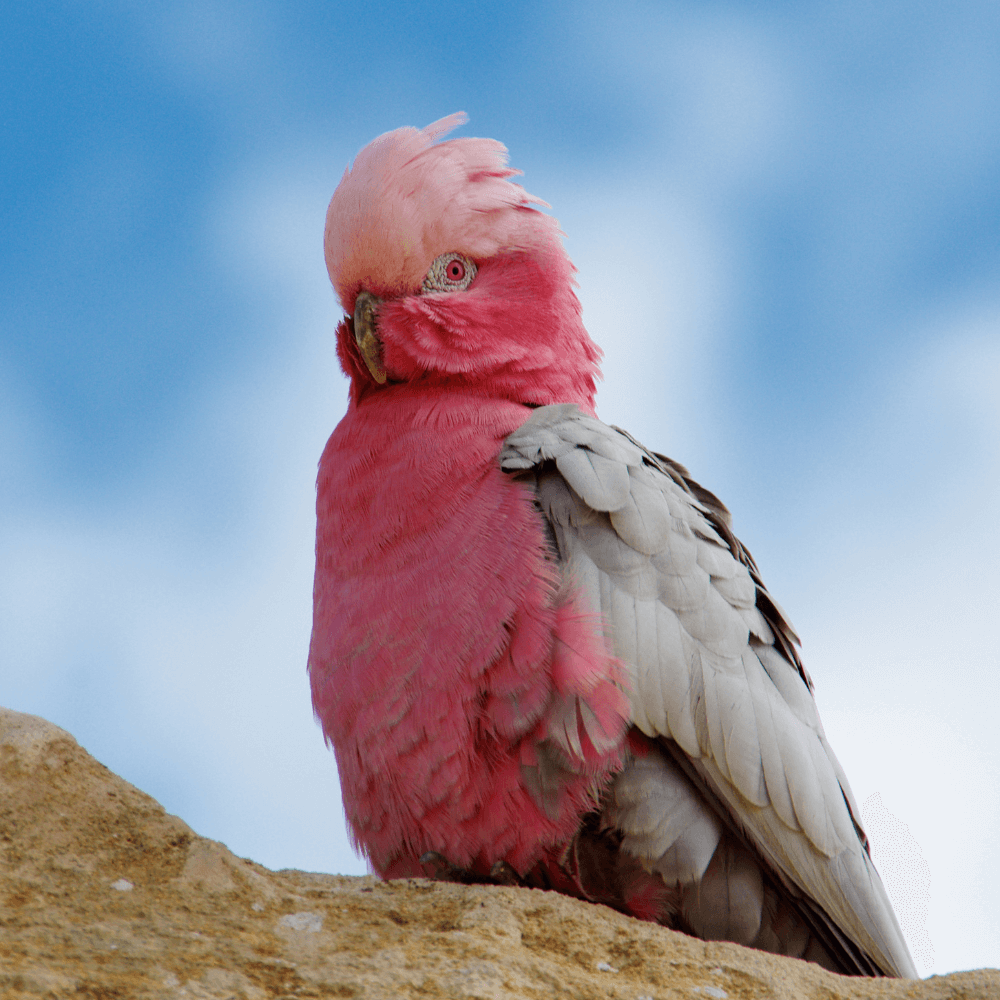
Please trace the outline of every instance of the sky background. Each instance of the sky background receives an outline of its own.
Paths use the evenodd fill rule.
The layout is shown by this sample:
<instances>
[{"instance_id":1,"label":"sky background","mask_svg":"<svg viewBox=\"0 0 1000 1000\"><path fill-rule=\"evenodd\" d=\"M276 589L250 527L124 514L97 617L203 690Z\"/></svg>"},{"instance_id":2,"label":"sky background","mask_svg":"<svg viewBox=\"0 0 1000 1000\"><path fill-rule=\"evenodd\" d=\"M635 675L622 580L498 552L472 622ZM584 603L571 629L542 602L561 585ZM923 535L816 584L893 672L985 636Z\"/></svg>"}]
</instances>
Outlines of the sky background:
<instances>
[{"instance_id":1,"label":"sky background","mask_svg":"<svg viewBox=\"0 0 1000 1000\"><path fill-rule=\"evenodd\" d=\"M334 759L312 718L305 667L310 627L316 461L347 401L332 338L341 313L326 277L321 245L325 207L347 163L376 134L466 110L471 120L458 134L493 136L506 144L528 190L551 203L578 269L586 325L606 352L598 415L685 464L733 510L735 527L800 633L828 734L864 807L877 859L923 975L1000 964L1000 526L1000 6L993 2L553 3L85 2L0 6L0 703L64 726L96 757L206 835L268 866L362 874L345 834Z\"/></svg>"}]
</instances>

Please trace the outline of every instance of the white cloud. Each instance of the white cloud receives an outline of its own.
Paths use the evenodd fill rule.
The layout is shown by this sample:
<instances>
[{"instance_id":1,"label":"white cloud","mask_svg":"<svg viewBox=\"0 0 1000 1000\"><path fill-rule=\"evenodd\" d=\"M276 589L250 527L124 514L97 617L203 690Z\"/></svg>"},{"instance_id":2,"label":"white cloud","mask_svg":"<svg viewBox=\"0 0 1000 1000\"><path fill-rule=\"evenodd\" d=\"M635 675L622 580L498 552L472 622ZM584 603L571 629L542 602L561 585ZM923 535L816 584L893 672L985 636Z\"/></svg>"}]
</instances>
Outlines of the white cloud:
<instances>
[{"instance_id":1,"label":"white cloud","mask_svg":"<svg viewBox=\"0 0 1000 1000\"><path fill-rule=\"evenodd\" d=\"M682 196L665 197L656 181L636 181L628 196L609 197L592 191L563 191L559 197L560 215L569 233L568 247L579 270L580 294L587 330L605 352L604 379L598 390L598 411L606 421L620 425L654 448L679 447L701 434L704 424L699 415L730 293L716 234Z\"/></svg>"},{"instance_id":2,"label":"white cloud","mask_svg":"<svg viewBox=\"0 0 1000 1000\"><path fill-rule=\"evenodd\" d=\"M783 580L796 601L795 617L827 731L860 802L877 793L888 810L906 826L930 869L929 933L937 972L996 964L1000 937L994 902L1000 895L997 831L1000 827L1000 732L995 717L1000 694L1000 655L996 640L1000 588L995 569L1000 540L997 506L1000 477L1000 408L994 388L1000 383L1000 309L961 310L923 337L915 337L914 355L883 375L884 382L846 435L840 477L825 473L815 485L816 503L829 515L822 526L778 557ZM914 954L925 954L918 928L909 927ZM906 870L891 876L906 894ZM919 909L920 886L913 884L911 902ZM896 837L888 823L878 837ZM919 869L911 853L906 864Z\"/></svg>"},{"instance_id":3,"label":"white cloud","mask_svg":"<svg viewBox=\"0 0 1000 1000\"><path fill-rule=\"evenodd\" d=\"M711 201L753 185L770 187L795 167L804 127L808 127L803 105L809 86L780 20L768 21L734 11L717 12L685 11L681 6L630 3L628 13L596 4L583 17L578 37L586 60L607 72L650 113L650 139L665 151L664 170Z\"/></svg>"}]
</instances>

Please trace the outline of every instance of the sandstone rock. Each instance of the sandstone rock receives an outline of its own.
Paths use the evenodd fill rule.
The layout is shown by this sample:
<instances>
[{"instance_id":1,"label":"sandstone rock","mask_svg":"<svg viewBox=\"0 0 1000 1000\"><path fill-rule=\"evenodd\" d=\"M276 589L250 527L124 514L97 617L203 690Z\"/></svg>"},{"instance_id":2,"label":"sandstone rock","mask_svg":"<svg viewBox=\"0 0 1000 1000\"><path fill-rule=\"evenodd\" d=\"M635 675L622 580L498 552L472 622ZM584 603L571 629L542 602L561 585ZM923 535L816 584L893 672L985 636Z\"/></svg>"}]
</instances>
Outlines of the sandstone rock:
<instances>
[{"instance_id":1,"label":"sandstone rock","mask_svg":"<svg viewBox=\"0 0 1000 1000\"><path fill-rule=\"evenodd\" d=\"M432 998L488 997L671 998L914 998L1000 998L1000 971L982 970L912 982L842 978L808 964L726 944L706 943L556 894L531 890L456 886L417 880L393 882L291 871L272 872L198 835L150 798L104 768L62 730L37 717L0 710L0 996L14 1000L40 997L129 998L411 997Z\"/></svg>"}]
</instances>

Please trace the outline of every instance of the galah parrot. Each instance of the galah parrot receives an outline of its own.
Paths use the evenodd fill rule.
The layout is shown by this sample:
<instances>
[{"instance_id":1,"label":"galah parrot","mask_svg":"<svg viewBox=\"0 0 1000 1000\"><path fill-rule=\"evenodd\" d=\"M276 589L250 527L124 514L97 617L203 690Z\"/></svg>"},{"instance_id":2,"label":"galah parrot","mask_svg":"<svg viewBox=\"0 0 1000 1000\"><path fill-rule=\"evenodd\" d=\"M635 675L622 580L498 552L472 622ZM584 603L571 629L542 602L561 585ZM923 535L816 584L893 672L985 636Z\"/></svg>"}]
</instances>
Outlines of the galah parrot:
<instances>
[{"instance_id":1,"label":"galah parrot","mask_svg":"<svg viewBox=\"0 0 1000 1000\"><path fill-rule=\"evenodd\" d=\"M354 844L382 878L423 876L554 889L710 940L724 940L813 961L843 973L916 977L915 969L869 851L857 803L824 733L791 625L731 528L727 508L678 464L595 417L599 350L584 328L571 264L556 223L512 177L505 147L492 139L443 137L466 118L456 113L421 130L404 127L373 140L345 172L326 214L325 257L332 284L347 315L336 330L339 360L350 380L349 407L323 452L318 475L316 569L309 669L314 710L336 755L346 816Z\"/></svg>"}]
</instances>

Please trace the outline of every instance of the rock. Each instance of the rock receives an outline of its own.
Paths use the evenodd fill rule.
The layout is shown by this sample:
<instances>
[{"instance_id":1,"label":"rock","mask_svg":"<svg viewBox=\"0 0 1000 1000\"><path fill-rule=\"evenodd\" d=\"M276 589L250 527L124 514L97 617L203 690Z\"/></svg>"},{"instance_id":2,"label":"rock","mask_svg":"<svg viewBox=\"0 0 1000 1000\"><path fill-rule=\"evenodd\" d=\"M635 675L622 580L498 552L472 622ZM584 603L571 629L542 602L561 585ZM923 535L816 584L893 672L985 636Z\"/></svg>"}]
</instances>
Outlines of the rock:
<instances>
[{"instance_id":1,"label":"rock","mask_svg":"<svg viewBox=\"0 0 1000 1000\"><path fill-rule=\"evenodd\" d=\"M908 998L912 1000L1000 997L1000 971L981 970L916 982L838 977L809 964L722 943L707 943L553 893L509 888L469 887L415 880L393 882L292 871L273 872L199 836L149 797L104 768L62 730L37 717L0 709L0 995L11 1000L46 997L123 998L417 997L432 998L490 997L671 998Z\"/></svg>"}]
</instances>

